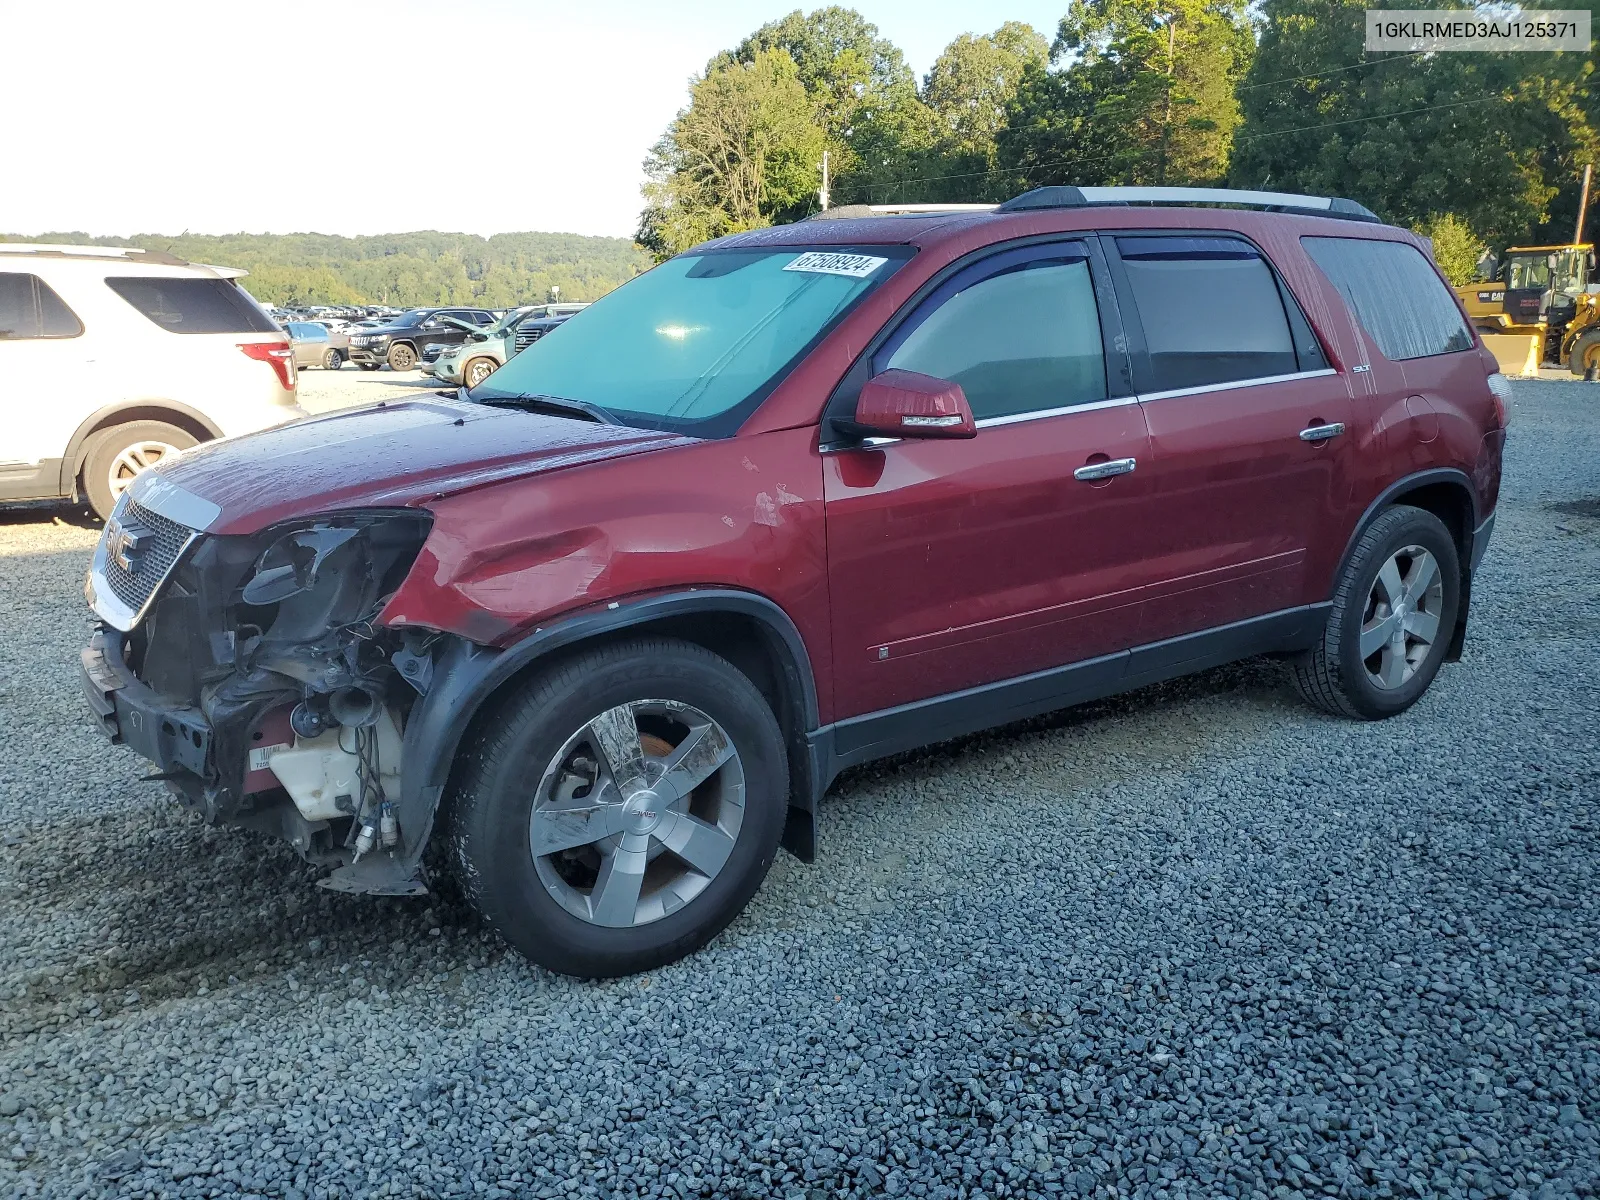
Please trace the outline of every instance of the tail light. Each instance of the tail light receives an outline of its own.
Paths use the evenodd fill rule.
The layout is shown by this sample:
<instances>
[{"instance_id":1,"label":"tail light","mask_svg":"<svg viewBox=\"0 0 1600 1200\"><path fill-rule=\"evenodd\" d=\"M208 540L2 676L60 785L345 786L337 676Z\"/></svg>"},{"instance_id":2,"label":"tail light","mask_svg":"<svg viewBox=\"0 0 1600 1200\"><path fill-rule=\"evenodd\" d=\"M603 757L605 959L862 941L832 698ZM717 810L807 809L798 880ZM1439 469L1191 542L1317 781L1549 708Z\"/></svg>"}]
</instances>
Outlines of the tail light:
<instances>
[{"instance_id":1,"label":"tail light","mask_svg":"<svg viewBox=\"0 0 1600 1200\"><path fill-rule=\"evenodd\" d=\"M1488 374L1487 381L1494 403L1497 428L1507 429L1509 421L1509 402L1511 395L1511 384L1499 371Z\"/></svg>"},{"instance_id":2,"label":"tail light","mask_svg":"<svg viewBox=\"0 0 1600 1200\"><path fill-rule=\"evenodd\" d=\"M247 357L267 363L273 368L285 390L292 391L296 389L297 375L291 347L280 342L239 343L239 347Z\"/></svg>"}]
</instances>

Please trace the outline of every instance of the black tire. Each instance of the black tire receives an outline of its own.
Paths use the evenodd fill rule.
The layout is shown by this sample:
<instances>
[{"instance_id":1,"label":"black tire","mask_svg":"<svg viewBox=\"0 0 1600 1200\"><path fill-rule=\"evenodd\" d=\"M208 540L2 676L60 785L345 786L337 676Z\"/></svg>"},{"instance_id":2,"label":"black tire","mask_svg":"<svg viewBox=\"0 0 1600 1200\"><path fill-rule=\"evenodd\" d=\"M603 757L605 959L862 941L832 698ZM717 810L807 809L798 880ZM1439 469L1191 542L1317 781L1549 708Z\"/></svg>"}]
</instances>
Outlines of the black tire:
<instances>
[{"instance_id":1,"label":"black tire","mask_svg":"<svg viewBox=\"0 0 1600 1200\"><path fill-rule=\"evenodd\" d=\"M1317 646L1293 661L1292 672L1298 690L1306 701L1332 714L1366 720L1386 719L1406 710L1423 695L1439 670L1454 632L1462 592L1458 551L1451 533L1439 518L1421 509L1399 504L1382 511L1361 535L1339 579L1323 637ZM1393 687L1381 687L1372 677L1361 655L1361 636L1379 574L1391 558L1407 547L1420 547L1436 559L1440 584L1436 634L1407 679Z\"/></svg>"},{"instance_id":2,"label":"black tire","mask_svg":"<svg viewBox=\"0 0 1600 1200\"><path fill-rule=\"evenodd\" d=\"M584 978L611 978L645 971L682 958L708 943L742 911L763 880L777 852L788 805L788 770L783 738L769 705L749 679L723 659L693 644L662 637L616 643L576 654L533 678L496 710L463 753L447 799L448 858L469 901L515 950L552 971ZM694 706L724 729L737 752L744 777L743 821L725 863L700 893L674 911L642 924L614 928L589 922L566 909L539 877L532 852L530 817L546 767L577 730L609 708L646 699L678 701Z\"/></svg>"},{"instance_id":3,"label":"black tire","mask_svg":"<svg viewBox=\"0 0 1600 1200\"><path fill-rule=\"evenodd\" d=\"M87 447L81 473L82 490L94 512L103 520L109 517L119 493L136 473L118 465L125 455L156 461L165 455L136 454L137 448L163 446L172 451L180 451L198 444L198 439L181 428L160 421L135 421L108 429L96 434ZM114 486L111 476L115 468L120 482Z\"/></svg>"},{"instance_id":4,"label":"black tire","mask_svg":"<svg viewBox=\"0 0 1600 1200\"><path fill-rule=\"evenodd\" d=\"M1585 376L1591 365L1600 365L1600 328L1583 332L1574 342L1567 364L1571 374L1581 377Z\"/></svg>"},{"instance_id":5,"label":"black tire","mask_svg":"<svg viewBox=\"0 0 1600 1200\"><path fill-rule=\"evenodd\" d=\"M325 353L322 363L323 368L327 370L336 371L341 368L343 361L343 355L338 349L330 347Z\"/></svg>"},{"instance_id":6,"label":"black tire","mask_svg":"<svg viewBox=\"0 0 1600 1200\"><path fill-rule=\"evenodd\" d=\"M407 371L414 368L418 360L417 352L409 343L393 343L388 352L387 361L391 369L398 372Z\"/></svg>"},{"instance_id":7,"label":"black tire","mask_svg":"<svg viewBox=\"0 0 1600 1200\"><path fill-rule=\"evenodd\" d=\"M356 363L361 371L376 371L381 368L381 364L365 362Z\"/></svg>"},{"instance_id":8,"label":"black tire","mask_svg":"<svg viewBox=\"0 0 1600 1200\"><path fill-rule=\"evenodd\" d=\"M485 357L479 357L471 360L465 365L462 371L463 384L470 389L474 387L495 370L499 366L493 359ZM476 372L478 377L474 378Z\"/></svg>"}]
</instances>

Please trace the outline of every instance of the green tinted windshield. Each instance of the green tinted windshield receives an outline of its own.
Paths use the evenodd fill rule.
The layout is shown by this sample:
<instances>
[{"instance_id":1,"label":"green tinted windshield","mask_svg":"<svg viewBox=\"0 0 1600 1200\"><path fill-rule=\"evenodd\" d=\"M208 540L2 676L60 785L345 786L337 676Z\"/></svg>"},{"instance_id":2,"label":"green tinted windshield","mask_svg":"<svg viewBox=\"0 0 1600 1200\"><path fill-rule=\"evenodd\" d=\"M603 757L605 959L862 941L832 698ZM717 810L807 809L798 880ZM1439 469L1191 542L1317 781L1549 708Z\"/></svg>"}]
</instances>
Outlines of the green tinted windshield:
<instances>
[{"instance_id":1,"label":"green tinted windshield","mask_svg":"<svg viewBox=\"0 0 1600 1200\"><path fill-rule=\"evenodd\" d=\"M474 399L487 400L549 395L598 407L626 425L680 430L702 436L726 436L734 431L816 340L911 255L906 246L710 250L677 256L607 295L533 343L470 393Z\"/></svg>"}]
</instances>

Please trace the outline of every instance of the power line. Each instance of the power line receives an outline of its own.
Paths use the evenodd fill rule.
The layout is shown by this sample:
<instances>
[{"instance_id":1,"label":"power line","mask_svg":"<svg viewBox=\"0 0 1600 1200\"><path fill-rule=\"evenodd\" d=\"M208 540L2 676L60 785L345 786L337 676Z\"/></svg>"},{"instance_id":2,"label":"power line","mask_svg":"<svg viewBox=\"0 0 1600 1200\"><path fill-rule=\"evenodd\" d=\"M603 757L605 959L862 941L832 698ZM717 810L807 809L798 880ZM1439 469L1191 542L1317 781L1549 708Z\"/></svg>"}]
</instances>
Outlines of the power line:
<instances>
[{"instance_id":1,"label":"power line","mask_svg":"<svg viewBox=\"0 0 1600 1200\"><path fill-rule=\"evenodd\" d=\"M1238 86L1236 92L1320 78L1364 67L1376 65L1431 52L1423 50L1406 52L1396 52L1386 58L1365 60L1342 67L1305 75Z\"/></svg>"}]
</instances>

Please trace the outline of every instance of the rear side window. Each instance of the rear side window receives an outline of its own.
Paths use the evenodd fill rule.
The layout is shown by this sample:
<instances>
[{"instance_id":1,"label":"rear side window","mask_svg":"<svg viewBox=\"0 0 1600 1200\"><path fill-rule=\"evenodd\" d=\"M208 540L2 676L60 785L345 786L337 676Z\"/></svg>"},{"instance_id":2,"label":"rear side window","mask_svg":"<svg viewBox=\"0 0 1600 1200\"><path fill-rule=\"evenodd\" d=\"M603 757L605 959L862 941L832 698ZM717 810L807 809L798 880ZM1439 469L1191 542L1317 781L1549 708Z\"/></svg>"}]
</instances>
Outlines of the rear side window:
<instances>
[{"instance_id":1,"label":"rear side window","mask_svg":"<svg viewBox=\"0 0 1600 1200\"><path fill-rule=\"evenodd\" d=\"M1088 263L1081 248L1072 247L1008 252L977 264L942 284L874 358L877 371L896 367L960 383L977 420L1060 408L1106 399L1107 388L1102 335Z\"/></svg>"},{"instance_id":2,"label":"rear side window","mask_svg":"<svg viewBox=\"0 0 1600 1200\"><path fill-rule=\"evenodd\" d=\"M1473 346L1471 334L1451 293L1420 251L1407 243L1354 238L1302 237L1302 246L1343 296L1386 359L1399 361L1467 350Z\"/></svg>"},{"instance_id":3,"label":"rear side window","mask_svg":"<svg viewBox=\"0 0 1600 1200\"><path fill-rule=\"evenodd\" d=\"M182 334L255 333L280 332L279 326L231 281L220 279L176 278L110 277L105 281L111 289L156 325L170 332Z\"/></svg>"},{"instance_id":4,"label":"rear side window","mask_svg":"<svg viewBox=\"0 0 1600 1200\"><path fill-rule=\"evenodd\" d=\"M1116 242L1143 328L1153 379L1144 386L1153 391L1178 390L1294 373L1299 369L1293 336L1273 271L1249 243L1227 237L1117 237Z\"/></svg>"},{"instance_id":5,"label":"rear side window","mask_svg":"<svg viewBox=\"0 0 1600 1200\"><path fill-rule=\"evenodd\" d=\"M26 340L76 337L83 333L82 323L48 284L34 274L5 272L0 274L0 340Z\"/></svg>"}]
</instances>

